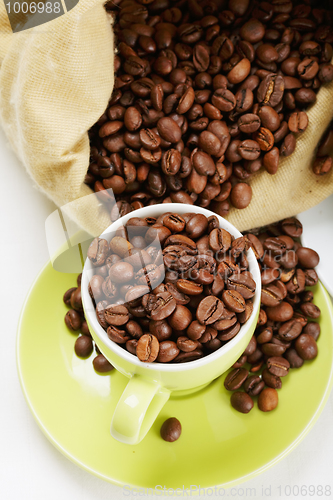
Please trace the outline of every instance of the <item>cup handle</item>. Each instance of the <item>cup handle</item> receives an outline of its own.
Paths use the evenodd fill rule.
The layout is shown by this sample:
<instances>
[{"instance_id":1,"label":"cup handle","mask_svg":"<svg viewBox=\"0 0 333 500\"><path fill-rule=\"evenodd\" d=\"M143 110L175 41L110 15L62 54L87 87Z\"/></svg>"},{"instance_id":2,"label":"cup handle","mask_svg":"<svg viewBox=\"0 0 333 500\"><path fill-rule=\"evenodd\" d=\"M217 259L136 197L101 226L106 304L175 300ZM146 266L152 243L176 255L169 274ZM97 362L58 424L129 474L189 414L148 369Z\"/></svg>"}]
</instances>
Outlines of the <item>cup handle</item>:
<instances>
[{"instance_id":1,"label":"cup handle","mask_svg":"<svg viewBox=\"0 0 333 500\"><path fill-rule=\"evenodd\" d=\"M117 405L112 419L110 432L113 437L119 441L124 443L133 445L139 443L145 436L154 422L160 411L170 397L170 391L166 389L156 382L148 380L139 375L135 374L128 383Z\"/></svg>"}]
</instances>

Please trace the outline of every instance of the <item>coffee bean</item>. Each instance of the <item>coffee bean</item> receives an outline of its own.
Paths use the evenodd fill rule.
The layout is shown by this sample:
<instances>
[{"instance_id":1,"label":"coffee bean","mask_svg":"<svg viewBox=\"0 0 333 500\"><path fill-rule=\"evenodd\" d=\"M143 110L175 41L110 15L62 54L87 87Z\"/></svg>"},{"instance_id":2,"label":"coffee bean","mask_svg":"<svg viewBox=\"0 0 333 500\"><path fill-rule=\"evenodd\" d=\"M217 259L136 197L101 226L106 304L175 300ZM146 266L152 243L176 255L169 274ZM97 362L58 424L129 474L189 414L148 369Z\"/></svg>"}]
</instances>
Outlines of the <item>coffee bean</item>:
<instances>
[{"instance_id":1,"label":"coffee bean","mask_svg":"<svg viewBox=\"0 0 333 500\"><path fill-rule=\"evenodd\" d=\"M281 121L277 112L270 106L265 106L267 105L260 107L259 114L258 112L263 127L270 130L271 132L275 132L280 127Z\"/></svg>"},{"instance_id":2,"label":"coffee bean","mask_svg":"<svg viewBox=\"0 0 333 500\"><path fill-rule=\"evenodd\" d=\"M159 134L163 139L172 143L174 143L178 142L181 138L181 130L175 121L170 118L166 117L162 117L157 123L157 127Z\"/></svg>"},{"instance_id":3,"label":"coffee bean","mask_svg":"<svg viewBox=\"0 0 333 500\"><path fill-rule=\"evenodd\" d=\"M236 410L242 413L249 413L253 407L254 404L252 399L248 393L244 392L238 391L233 393L230 400L231 402L232 407Z\"/></svg>"},{"instance_id":4,"label":"coffee bean","mask_svg":"<svg viewBox=\"0 0 333 500\"><path fill-rule=\"evenodd\" d=\"M251 65L250 61L246 58L243 58L240 62L235 65L229 72L227 76L229 82L233 84L237 84L241 82L246 79L246 78L249 74L251 69Z\"/></svg>"},{"instance_id":5,"label":"coffee bean","mask_svg":"<svg viewBox=\"0 0 333 500\"><path fill-rule=\"evenodd\" d=\"M222 299L226 307L230 310L234 312L239 313L243 312L245 309L245 301L241 294L234 290L225 290L222 294Z\"/></svg>"},{"instance_id":6,"label":"coffee bean","mask_svg":"<svg viewBox=\"0 0 333 500\"><path fill-rule=\"evenodd\" d=\"M297 352L300 357L304 360L309 360L313 359L317 356L318 350L316 342L314 338L310 335L306 333L305 333L301 335L300 335L296 341L295 346Z\"/></svg>"},{"instance_id":7,"label":"coffee bean","mask_svg":"<svg viewBox=\"0 0 333 500\"><path fill-rule=\"evenodd\" d=\"M297 258L298 256L298 264L304 268L310 269L313 268L317 266L319 262L319 256L317 252L309 248L304 247L300 247L296 252Z\"/></svg>"},{"instance_id":8,"label":"coffee bean","mask_svg":"<svg viewBox=\"0 0 333 500\"><path fill-rule=\"evenodd\" d=\"M278 403L278 394L275 388L268 387L264 389L263 389L259 395L258 402L258 407L260 410L265 412L274 410L277 407Z\"/></svg>"},{"instance_id":9,"label":"coffee bean","mask_svg":"<svg viewBox=\"0 0 333 500\"><path fill-rule=\"evenodd\" d=\"M260 126L261 122L260 117L257 115L252 113L248 113L246 114L241 116L238 121L238 126L240 131L246 133L246 134L250 134L258 130Z\"/></svg>"},{"instance_id":10,"label":"coffee bean","mask_svg":"<svg viewBox=\"0 0 333 500\"><path fill-rule=\"evenodd\" d=\"M151 362L155 361L158 355L159 351L159 343L157 339L154 335L148 334L144 334L138 341L136 352L138 357L140 361L145 362Z\"/></svg>"},{"instance_id":11,"label":"coffee bean","mask_svg":"<svg viewBox=\"0 0 333 500\"><path fill-rule=\"evenodd\" d=\"M248 21L241 27L240 34L242 38L243 39L253 44L258 42L264 37L265 31L264 25L257 19L253 18Z\"/></svg>"},{"instance_id":12,"label":"coffee bean","mask_svg":"<svg viewBox=\"0 0 333 500\"><path fill-rule=\"evenodd\" d=\"M223 304L217 297L209 296L201 300L197 309L196 313L196 317L199 322L204 325L208 325L213 323L219 320L222 315L224 308Z\"/></svg>"},{"instance_id":13,"label":"coffee bean","mask_svg":"<svg viewBox=\"0 0 333 500\"><path fill-rule=\"evenodd\" d=\"M267 151L271 150L274 144L274 138L272 133L269 129L262 127L261 127L255 135L256 141L259 145L260 149L263 151Z\"/></svg>"},{"instance_id":14,"label":"coffee bean","mask_svg":"<svg viewBox=\"0 0 333 500\"><path fill-rule=\"evenodd\" d=\"M285 376L288 374L290 365L288 361L284 358L280 356L274 356L267 359L267 365L268 371L274 375L281 377Z\"/></svg>"},{"instance_id":15,"label":"coffee bean","mask_svg":"<svg viewBox=\"0 0 333 500\"><path fill-rule=\"evenodd\" d=\"M87 252L87 257L89 258L93 265L97 266L101 266L104 263L109 252L109 247L108 242L104 239L95 238L90 245Z\"/></svg>"},{"instance_id":16,"label":"coffee bean","mask_svg":"<svg viewBox=\"0 0 333 500\"><path fill-rule=\"evenodd\" d=\"M159 351L156 361L164 363L169 362L175 359L179 353L180 351L176 343L172 341L168 340L166 340L159 343Z\"/></svg>"},{"instance_id":17,"label":"coffee bean","mask_svg":"<svg viewBox=\"0 0 333 500\"><path fill-rule=\"evenodd\" d=\"M326 156L322 157L317 157L312 167L314 174L319 175L325 175L331 171L332 167L332 158L329 156Z\"/></svg>"},{"instance_id":18,"label":"coffee bean","mask_svg":"<svg viewBox=\"0 0 333 500\"><path fill-rule=\"evenodd\" d=\"M249 377L246 380L243 385L245 392L251 396L257 396L262 391L265 386L265 382L257 375L253 375Z\"/></svg>"},{"instance_id":19,"label":"coffee bean","mask_svg":"<svg viewBox=\"0 0 333 500\"><path fill-rule=\"evenodd\" d=\"M76 331L80 329L82 321L82 319L80 315L76 310L72 309L71 309L66 313L65 318L65 323L68 328L72 331Z\"/></svg>"},{"instance_id":20,"label":"coffee bean","mask_svg":"<svg viewBox=\"0 0 333 500\"><path fill-rule=\"evenodd\" d=\"M243 209L247 207L250 203L252 198L252 191L251 186L245 183L238 183L232 188L231 193L231 201L233 205L234 206L239 209Z\"/></svg>"},{"instance_id":21,"label":"coffee bean","mask_svg":"<svg viewBox=\"0 0 333 500\"><path fill-rule=\"evenodd\" d=\"M173 442L179 439L182 430L181 425L178 419L173 417L168 419L162 424L160 432L161 436L163 440L169 442Z\"/></svg>"},{"instance_id":22,"label":"coffee bean","mask_svg":"<svg viewBox=\"0 0 333 500\"><path fill-rule=\"evenodd\" d=\"M249 371L244 368L236 368L229 373L225 379L224 384L225 388L230 391L236 390L239 389L247 378Z\"/></svg>"},{"instance_id":23,"label":"coffee bean","mask_svg":"<svg viewBox=\"0 0 333 500\"><path fill-rule=\"evenodd\" d=\"M76 287L71 287L73 288L68 289L65 293L63 297L63 299L64 303L68 306L70 306L70 301L72 293L76 290Z\"/></svg>"},{"instance_id":24,"label":"coffee bean","mask_svg":"<svg viewBox=\"0 0 333 500\"><path fill-rule=\"evenodd\" d=\"M269 387L276 389L280 389L282 386L282 382L280 377L272 373L266 368L265 368L262 373L262 377L265 384Z\"/></svg>"},{"instance_id":25,"label":"coffee bean","mask_svg":"<svg viewBox=\"0 0 333 500\"><path fill-rule=\"evenodd\" d=\"M303 332L304 334L308 334L313 337L315 341L317 341L319 337L321 329L320 325L318 323L312 322L308 322L306 326L304 327Z\"/></svg>"},{"instance_id":26,"label":"coffee bean","mask_svg":"<svg viewBox=\"0 0 333 500\"><path fill-rule=\"evenodd\" d=\"M126 307L121 305L110 305L105 308L104 312L104 316L107 323L114 326L120 326L126 324L129 319L129 315L128 311Z\"/></svg>"},{"instance_id":27,"label":"coffee bean","mask_svg":"<svg viewBox=\"0 0 333 500\"><path fill-rule=\"evenodd\" d=\"M93 363L94 369L99 373L107 373L113 370L114 368L112 364L101 354L100 354L94 358Z\"/></svg>"},{"instance_id":28,"label":"coffee bean","mask_svg":"<svg viewBox=\"0 0 333 500\"><path fill-rule=\"evenodd\" d=\"M82 357L89 357L93 350L93 345L91 337L90 337L86 335L82 335L77 338L77 339L75 343L74 349L77 356Z\"/></svg>"},{"instance_id":29,"label":"coffee bean","mask_svg":"<svg viewBox=\"0 0 333 500\"><path fill-rule=\"evenodd\" d=\"M304 363L303 359L298 355L296 350L292 348L288 348L285 353L285 357L288 361L290 363L290 367L293 368L300 368Z\"/></svg>"},{"instance_id":30,"label":"coffee bean","mask_svg":"<svg viewBox=\"0 0 333 500\"><path fill-rule=\"evenodd\" d=\"M308 123L308 117L306 113L302 111L298 112L295 112L291 114L289 119L288 122L288 126L291 132L298 133L304 132L306 130Z\"/></svg>"},{"instance_id":31,"label":"coffee bean","mask_svg":"<svg viewBox=\"0 0 333 500\"><path fill-rule=\"evenodd\" d=\"M243 141L238 145L238 151L242 158L246 160L253 160L257 159L260 155L260 148L259 143L253 140L247 139Z\"/></svg>"},{"instance_id":32,"label":"coffee bean","mask_svg":"<svg viewBox=\"0 0 333 500\"><path fill-rule=\"evenodd\" d=\"M267 75L260 84L258 88L257 95L258 101L264 104L274 107L278 105L283 98L284 88L284 80L282 76L274 75Z\"/></svg>"}]
</instances>

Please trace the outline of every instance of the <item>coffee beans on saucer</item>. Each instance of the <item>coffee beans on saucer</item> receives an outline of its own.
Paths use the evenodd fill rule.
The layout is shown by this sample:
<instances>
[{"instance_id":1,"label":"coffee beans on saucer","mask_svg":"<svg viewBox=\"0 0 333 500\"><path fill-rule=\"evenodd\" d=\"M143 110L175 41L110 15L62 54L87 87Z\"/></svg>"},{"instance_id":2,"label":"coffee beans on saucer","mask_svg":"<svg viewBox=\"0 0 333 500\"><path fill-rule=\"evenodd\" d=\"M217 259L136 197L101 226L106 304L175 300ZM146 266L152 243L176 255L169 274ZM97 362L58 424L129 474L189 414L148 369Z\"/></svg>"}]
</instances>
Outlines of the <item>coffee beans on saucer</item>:
<instances>
[{"instance_id":1,"label":"coffee beans on saucer","mask_svg":"<svg viewBox=\"0 0 333 500\"><path fill-rule=\"evenodd\" d=\"M242 413L248 413L253 407L253 398L258 396L258 406L261 411L267 412L276 408L278 404L278 390L283 386L283 380L293 369L300 368L306 361L315 359L318 353L317 342L320 332L320 326L316 321L320 316L320 309L313 302L313 293L310 288L318 283L318 278L315 269L319 262L319 256L313 249L303 247L299 241L302 231L302 224L295 218L288 218L279 223L261 229L245 236L250 242L260 265L262 282L261 307L256 331L245 351L225 378L224 385L227 390L234 391L231 397L231 406Z\"/></svg>"},{"instance_id":2,"label":"coffee beans on saucer","mask_svg":"<svg viewBox=\"0 0 333 500\"><path fill-rule=\"evenodd\" d=\"M93 361L93 366L98 373L105 373L113 370L113 366L108 361L99 351L91 336L87 323L85 320L82 304L81 295L81 273L77 279L77 287L73 287L67 290L64 295L63 298L64 303L69 307L71 307L65 316L65 323L69 330L72 332L80 334L77 338L74 345L74 350L77 356L82 358L86 358L90 356L95 348L97 354Z\"/></svg>"},{"instance_id":3,"label":"coffee beans on saucer","mask_svg":"<svg viewBox=\"0 0 333 500\"><path fill-rule=\"evenodd\" d=\"M251 242L245 237L234 238L228 231L220 228L217 216L206 217L195 213L180 214L167 212L157 218L131 218L111 236L110 242L102 238L94 238L88 250L88 256L94 268L94 273L89 282L89 292L95 305L97 319L111 340L146 363L191 362L215 351L237 335L252 313L256 284L250 272L246 254Z\"/></svg>"},{"instance_id":4,"label":"coffee beans on saucer","mask_svg":"<svg viewBox=\"0 0 333 500\"><path fill-rule=\"evenodd\" d=\"M173 417L171 417L164 422L161 427L160 432L162 439L168 442L173 442L179 439L182 429L181 424L177 418Z\"/></svg>"},{"instance_id":5,"label":"coffee beans on saucer","mask_svg":"<svg viewBox=\"0 0 333 500\"><path fill-rule=\"evenodd\" d=\"M333 79L332 53L333 48L332 12L306 1L289 1L257 2L253 0L221 2L217 1L183 0L173 3L168 0L143 1L115 0L106 4L106 9L113 17L117 51L115 59L115 86L106 111L90 131L91 160L85 180L109 206L112 220L129 212L147 205L164 202L181 202L207 207L223 216L228 214L230 205L243 210L258 193L253 193L248 180L262 168L272 175L278 171L280 157L289 157L295 149L297 139L308 127L307 107L315 104L319 88ZM315 163L314 172L321 176L331 168L331 159L325 154ZM112 208L112 199L107 190L112 189L118 203L116 208Z\"/></svg>"}]
</instances>

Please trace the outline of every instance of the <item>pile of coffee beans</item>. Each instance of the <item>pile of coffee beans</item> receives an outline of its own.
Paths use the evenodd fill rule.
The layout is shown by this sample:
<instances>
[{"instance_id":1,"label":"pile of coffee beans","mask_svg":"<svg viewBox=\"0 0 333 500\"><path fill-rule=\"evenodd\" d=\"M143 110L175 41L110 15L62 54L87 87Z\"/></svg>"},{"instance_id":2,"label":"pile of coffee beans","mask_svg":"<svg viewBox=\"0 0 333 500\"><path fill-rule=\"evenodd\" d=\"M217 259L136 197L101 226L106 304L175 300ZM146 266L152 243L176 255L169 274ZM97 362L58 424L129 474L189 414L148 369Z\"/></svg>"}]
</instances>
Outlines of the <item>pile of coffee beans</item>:
<instances>
[{"instance_id":1,"label":"pile of coffee beans","mask_svg":"<svg viewBox=\"0 0 333 500\"><path fill-rule=\"evenodd\" d=\"M221 228L216 216L207 217L201 214L189 213L180 215L168 212L156 218L131 218L112 235L110 242L102 238L96 238L92 241L87 254L94 267L94 273L89 282L89 292L95 304L97 319L111 340L118 344L144 362L185 362L198 359L217 350L237 335L241 327L251 317L256 286L250 271L246 254L251 242L247 237L234 238L229 232Z\"/></svg>"},{"instance_id":2,"label":"pile of coffee beans","mask_svg":"<svg viewBox=\"0 0 333 500\"><path fill-rule=\"evenodd\" d=\"M111 204L112 198L106 190L112 188L121 215L146 205L164 202L182 202L207 207L225 217L231 204L238 209L248 207L252 197L252 190L247 180L262 167L272 174L277 172L280 157L290 156L295 149L296 139L308 126L307 106L316 103L316 94L321 85L333 80L332 52L333 34L331 12L305 1L274 0L267 2L244 0L113 0L105 6L113 16L117 50L115 61L115 86L107 109L98 122L90 131L91 161L85 182L91 186L103 201Z\"/></svg>"},{"instance_id":3,"label":"pile of coffee beans","mask_svg":"<svg viewBox=\"0 0 333 500\"><path fill-rule=\"evenodd\" d=\"M264 412L273 410L278 404L278 391L282 386L282 381L291 369L300 368L305 361L315 359L318 351L316 342L320 333L320 326L316 321L320 316L320 309L313 302L313 293L310 288L318 283L318 277L315 268L319 261L319 256L314 250L300 246L299 238L302 233L302 225L296 218L288 218L279 223L263 229L257 234L249 233L246 237L250 239L261 269L262 287L260 315L255 333L243 354L234 365L233 369L226 377L224 383L227 390L235 391L231 397L231 404L236 410L247 414L254 406L253 396L258 396L258 408Z\"/></svg>"},{"instance_id":4,"label":"pile of coffee beans","mask_svg":"<svg viewBox=\"0 0 333 500\"><path fill-rule=\"evenodd\" d=\"M320 142L316 153L316 157L312 167L315 174L321 176L326 174L330 172L332 168L333 154L333 123L331 122L328 128L322 138Z\"/></svg>"}]
</instances>

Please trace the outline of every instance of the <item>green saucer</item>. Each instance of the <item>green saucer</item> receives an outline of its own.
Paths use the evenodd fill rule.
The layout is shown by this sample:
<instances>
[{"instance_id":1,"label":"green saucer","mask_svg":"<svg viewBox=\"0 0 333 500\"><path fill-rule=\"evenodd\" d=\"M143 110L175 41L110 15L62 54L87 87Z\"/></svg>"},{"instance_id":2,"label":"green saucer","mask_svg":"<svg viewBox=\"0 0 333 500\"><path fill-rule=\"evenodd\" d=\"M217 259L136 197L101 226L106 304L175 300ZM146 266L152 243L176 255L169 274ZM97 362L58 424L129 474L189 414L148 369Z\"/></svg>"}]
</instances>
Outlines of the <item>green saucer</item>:
<instances>
[{"instance_id":1,"label":"green saucer","mask_svg":"<svg viewBox=\"0 0 333 500\"><path fill-rule=\"evenodd\" d=\"M68 458L89 472L118 485L130 485L137 488L154 488L158 485L168 488L190 488L191 484L203 488L216 486L229 487L253 477L279 461L299 443L310 429L323 409L332 385L333 348L332 307L328 294L320 284L315 289L315 302L321 309L321 333L318 343L319 353L316 360L307 363L299 370L292 370L283 380L283 386L279 393L279 407L270 413L259 412L257 404L247 416L237 412L230 406L230 393L223 388L224 375L196 394L169 400L145 439L136 446L122 444L111 437L109 430L113 411L127 382L126 378L116 371L102 376L94 372L91 359L81 360L74 353L73 347L76 337L65 327L64 318L67 309L62 301L63 291L76 285L76 275L58 273L48 264L37 278L24 305L18 330L17 347L18 370L24 394L35 419L49 440ZM176 443L163 442L159 434L161 425L168 417L177 417L182 425L182 435Z\"/></svg>"}]
</instances>

